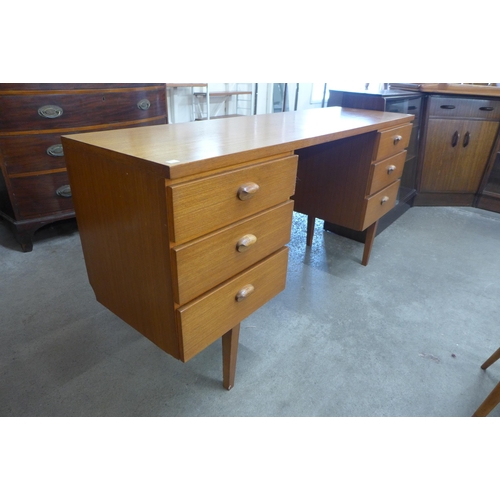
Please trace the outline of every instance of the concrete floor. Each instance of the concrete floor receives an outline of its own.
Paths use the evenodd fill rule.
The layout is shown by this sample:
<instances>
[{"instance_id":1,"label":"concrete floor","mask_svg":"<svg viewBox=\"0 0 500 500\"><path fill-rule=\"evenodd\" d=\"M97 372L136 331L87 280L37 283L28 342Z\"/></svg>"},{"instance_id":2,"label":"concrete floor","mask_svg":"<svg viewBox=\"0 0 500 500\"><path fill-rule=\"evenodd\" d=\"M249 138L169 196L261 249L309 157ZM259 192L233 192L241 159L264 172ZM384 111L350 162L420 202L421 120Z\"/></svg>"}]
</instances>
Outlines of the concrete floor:
<instances>
[{"instance_id":1,"label":"concrete floor","mask_svg":"<svg viewBox=\"0 0 500 500\"><path fill-rule=\"evenodd\" d=\"M78 231L73 220L45 227L36 234L33 253L22 253L8 227L0 222L0 416L470 416L500 379L500 362L483 372L479 365L500 346L498 315L500 310L500 214L469 208L414 207L376 238L369 266L360 266L363 244L323 231L319 220L312 249L305 247L305 217L294 215L287 289L242 323L235 388L228 392L222 388L221 345L219 340L186 364L170 357L96 302L87 279ZM500 405L490 415L500 417Z\"/></svg>"}]
</instances>

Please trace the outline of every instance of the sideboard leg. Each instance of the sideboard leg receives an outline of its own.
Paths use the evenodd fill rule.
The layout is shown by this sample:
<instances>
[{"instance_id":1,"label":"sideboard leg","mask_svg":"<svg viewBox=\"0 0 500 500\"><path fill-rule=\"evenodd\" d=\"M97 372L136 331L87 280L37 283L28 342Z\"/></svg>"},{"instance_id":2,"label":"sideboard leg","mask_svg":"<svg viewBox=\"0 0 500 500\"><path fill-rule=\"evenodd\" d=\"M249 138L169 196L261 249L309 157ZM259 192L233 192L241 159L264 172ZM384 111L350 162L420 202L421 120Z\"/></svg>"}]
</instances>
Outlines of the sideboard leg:
<instances>
[{"instance_id":1,"label":"sideboard leg","mask_svg":"<svg viewBox=\"0 0 500 500\"><path fill-rule=\"evenodd\" d=\"M229 391L234 385L239 338L240 324L238 324L222 336L223 369L223 387Z\"/></svg>"},{"instance_id":2,"label":"sideboard leg","mask_svg":"<svg viewBox=\"0 0 500 500\"><path fill-rule=\"evenodd\" d=\"M362 265L366 266L369 260L371 251L375 237L378 223L378 220L366 229L366 236L364 249L362 261Z\"/></svg>"},{"instance_id":3,"label":"sideboard leg","mask_svg":"<svg viewBox=\"0 0 500 500\"><path fill-rule=\"evenodd\" d=\"M306 245L308 246L312 246L314 232L315 226L315 217L311 216L308 216L307 223L307 236Z\"/></svg>"}]
</instances>

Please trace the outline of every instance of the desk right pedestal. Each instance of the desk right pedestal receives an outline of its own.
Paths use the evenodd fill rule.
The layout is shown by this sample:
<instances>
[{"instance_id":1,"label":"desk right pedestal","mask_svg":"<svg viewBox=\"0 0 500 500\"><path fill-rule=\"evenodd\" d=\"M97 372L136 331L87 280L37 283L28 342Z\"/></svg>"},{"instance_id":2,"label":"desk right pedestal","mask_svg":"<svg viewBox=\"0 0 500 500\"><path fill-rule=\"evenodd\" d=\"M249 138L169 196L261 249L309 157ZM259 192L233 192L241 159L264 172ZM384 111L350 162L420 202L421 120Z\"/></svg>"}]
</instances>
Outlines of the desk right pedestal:
<instances>
[{"instance_id":1,"label":"desk right pedestal","mask_svg":"<svg viewBox=\"0 0 500 500\"><path fill-rule=\"evenodd\" d=\"M295 151L299 157L294 211L308 215L307 245L312 245L315 219L318 218L330 223L357 231L367 230L362 264L367 266L375 236L378 220L395 206L408 145L412 128L411 123L396 127L384 129L332 142L312 146Z\"/></svg>"}]
</instances>

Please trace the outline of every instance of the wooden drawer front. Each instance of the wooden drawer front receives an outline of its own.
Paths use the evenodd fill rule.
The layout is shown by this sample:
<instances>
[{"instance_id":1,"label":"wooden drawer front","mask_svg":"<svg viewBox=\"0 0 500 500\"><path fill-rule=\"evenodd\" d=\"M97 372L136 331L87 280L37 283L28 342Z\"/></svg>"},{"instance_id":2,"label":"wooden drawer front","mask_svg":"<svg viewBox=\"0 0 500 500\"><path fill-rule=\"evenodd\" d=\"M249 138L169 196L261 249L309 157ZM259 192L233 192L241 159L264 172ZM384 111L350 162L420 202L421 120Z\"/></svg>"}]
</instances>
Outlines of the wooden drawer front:
<instances>
[{"instance_id":1,"label":"wooden drawer front","mask_svg":"<svg viewBox=\"0 0 500 500\"><path fill-rule=\"evenodd\" d=\"M484 99L474 99L445 97L431 97L429 100L429 117L470 118L476 118L488 120L500 120L500 101Z\"/></svg>"},{"instance_id":2,"label":"wooden drawer front","mask_svg":"<svg viewBox=\"0 0 500 500\"><path fill-rule=\"evenodd\" d=\"M174 289L175 300L179 304L183 304L193 299L250 266L279 249L289 242L293 209L293 200L232 225L208 236L173 249L173 259L176 269L177 285Z\"/></svg>"},{"instance_id":3,"label":"wooden drawer front","mask_svg":"<svg viewBox=\"0 0 500 500\"><path fill-rule=\"evenodd\" d=\"M178 326L181 332L182 344L182 360L187 361L205 348L266 303L285 288L289 248L285 247L247 270L195 300L181 307L177 311ZM250 284L254 291L240 302L236 300L237 294L246 288Z\"/></svg>"},{"instance_id":4,"label":"wooden drawer front","mask_svg":"<svg viewBox=\"0 0 500 500\"><path fill-rule=\"evenodd\" d=\"M73 205L71 197L65 197L57 194L56 192L59 188L69 185L68 177L66 172L62 172L52 174L38 175L10 178L11 188L12 202L21 217L32 217L41 216L56 212L62 211L73 210Z\"/></svg>"},{"instance_id":5,"label":"wooden drawer front","mask_svg":"<svg viewBox=\"0 0 500 500\"><path fill-rule=\"evenodd\" d=\"M61 142L60 134L39 134L35 135L0 137L0 150L6 170L10 174L16 174L36 171L66 168Z\"/></svg>"},{"instance_id":6,"label":"wooden drawer front","mask_svg":"<svg viewBox=\"0 0 500 500\"><path fill-rule=\"evenodd\" d=\"M183 242L203 235L287 200L293 195L295 187L297 164L297 156L292 156L276 160L194 181L167 187L167 199L168 209L173 220L171 239L176 242ZM241 187L250 183L256 184L258 188L254 195L242 201L237 195Z\"/></svg>"},{"instance_id":7,"label":"wooden drawer front","mask_svg":"<svg viewBox=\"0 0 500 500\"><path fill-rule=\"evenodd\" d=\"M378 148L377 146L374 160L380 160L396 154L404 149L408 146L412 130L412 124L409 124L398 127L378 132Z\"/></svg>"},{"instance_id":8,"label":"wooden drawer front","mask_svg":"<svg viewBox=\"0 0 500 500\"><path fill-rule=\"evenodd\" d=\"M403 151L396 155L376 163L372 164L372 177L371 182L368 187L368 195L373 194L382 189L401 177L403 170L407 152Z\"/></svg>"},{"instance_id":9,"label":"wooden drawer front","mask_svg":"<svg viewBox=\"0 0 500 500\"><path fill-rule=\"evenodd\" d=\"M400 182L400 180L398 180L378 193L377 193L366 199L366 205L365 216L362 230L365 229L391 210L395 205L398 193Z\"/></svg>"},{"instance_id":10,"label":"wooden drawer front","mask_svg":"<svg viewBox=\"0 0 500 500\"><path fill-rule=\"evenodd\" d=\"M165 115L165 99L164 92L148 91L136 91L132 92L106 92L62 94L6 95L0 96L0 130L16 131L29 130L43 130L60 129L150 118L160 115ZM149 100L149 108L145 102L141 110L138 106L144 98Z\"/></svg>"}]
</instances>

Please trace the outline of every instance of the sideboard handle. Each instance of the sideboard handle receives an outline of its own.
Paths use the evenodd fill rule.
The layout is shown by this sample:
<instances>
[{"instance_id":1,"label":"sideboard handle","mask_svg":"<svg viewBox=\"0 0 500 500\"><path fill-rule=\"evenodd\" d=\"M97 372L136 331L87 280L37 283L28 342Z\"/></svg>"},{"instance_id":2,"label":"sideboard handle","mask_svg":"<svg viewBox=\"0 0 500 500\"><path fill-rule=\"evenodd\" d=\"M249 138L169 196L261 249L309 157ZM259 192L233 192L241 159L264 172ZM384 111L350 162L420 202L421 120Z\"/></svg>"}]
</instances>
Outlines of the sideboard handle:
<instances>
[{"instance_id":1,"label":"sideboard handle","mask_svg":"<svg viewBox=\"0 0 500 500\"><path fill-rule=\"evenodd\" d=\"M137 107L142 110L146 110L149 109L151 104L149 100L147 99L142 99L137 103Z\"/></svg>"},{"instance_id":2,"label":"sideboard handle","mask_svg":"<svg viewBox=\"0 0 500 500\"><path fill-rule=\"evenodd\" d=\"M382 205L386 203L388 200L389 202L389 198L388 196L384 196L381 200L380 204Z\"/></svg>"},{"instance_id":3,"label":"sideboard handle","mask_svg":"<svg viewBox=\"0 0 500 500\"><path fill-rule=\"evenodd\" d=\"M46 152L49 156L56 157L63 157L64 155L62 144L54 144L47 148Z\"/></svg>"},{"instance_id":4,"label":"sideboard handle","mask_svg":"<svg viewBox=\"0 0 500 500\"><path fill-rule=\"evenodd\" d=\"M68 198L72 197L72 194L70 185L64 185L62 186L61 186L56 190L56 194L61 197Z\"/></svg>"},{"instance_id":5,"label":"sideboard handle","mask_svg":"<svg viewBox=\"0 0 500 500\"><path fill-rule=\"evenodd\" d=\"M252 294L255 290L254 286L252 284L248 284L243 287L243 288L239 290L235 297L236 302L240 302L242 301Z\"/></svg>"},{"instance_id":6,"label":"sideboard handle","mask_svg":"<svg viewBox=\"0 0 500 500\"><path fill-rule=\"evenodd\" d=\"M468 146L470 139L470 133L471 132L467 131L464 137L463 146L464 148Z\"/></svg>"},{"instance_id":7,"label":"sideboard handle","mask_svg":"<svg viewBox=\"0 0 500 500\"><path fill-rule=\"evenodd\" d=\"M60 107L56 105L47 105L40 107L38 110L38 114L43 117L45 118L54 119L60 117L63 113L63 109Z\"/></svg>"},{"instance_id":8,"label":"sideboard handle","mask_svg":"<svg viewBox=\"0 0 500 500\"><path fill-rule=\"evenodd\" d=\"M494 108L489 106L486 106L478 108L482 111L493 111L494 109Z\"/></svg>"},{"instance_id":9,"label":"sideboard handle","mask_svg":"<svg viewBox=\"0 0 500 500\"><path fill-rule=\"evenodd\" d=\"M452 144L451 142L452 147L455 147L457 144L460 136L458 132L459 131L455 131L452 138Z\"/></svg>"},{"instance_id":10,"label":"sideboard handle","mask_svg":"<svg viewBox=\"0 0 500 500\"><path fill-rule=\"evenodd\" d=\"M256 243L257 239L258 238L254 235L252 234L248 234L243 236L243 237L239 239L236 245L236 250L241 253L246 252L250 247Z\"/></svg>"},{"instance_id":11,"label":"sideboard handle","mask_svg":"<svg viewBox=\"0 0 500 500\"><path fill-rule=\"evenodd\" d=\"M240 186L237 192L237 195L240 200L244 201L251 198L256 194L259 189L259 185L253 182L249 182Z\"/></svg>"},{"instance_id":12,"label":"sideboard handle","mask_svg":"<svg viewBox=\"0 0 500 500\"><path fill-rule=\"evenodd\" d=\"M455 105L440 105L441 109L445 109L450 110L455 109Z\"/></svg>"},{"instance_id":13,"label":"sideboard handle","mask_svg":"<svg viewBox=\"0 0 500 500\"><path fill-rule=\"evenodd\" d=\"M387 171L388 175L389 175L396 170L396 166L392 165L390 165L387 169Z\"/></svg>"}]
</instances>

